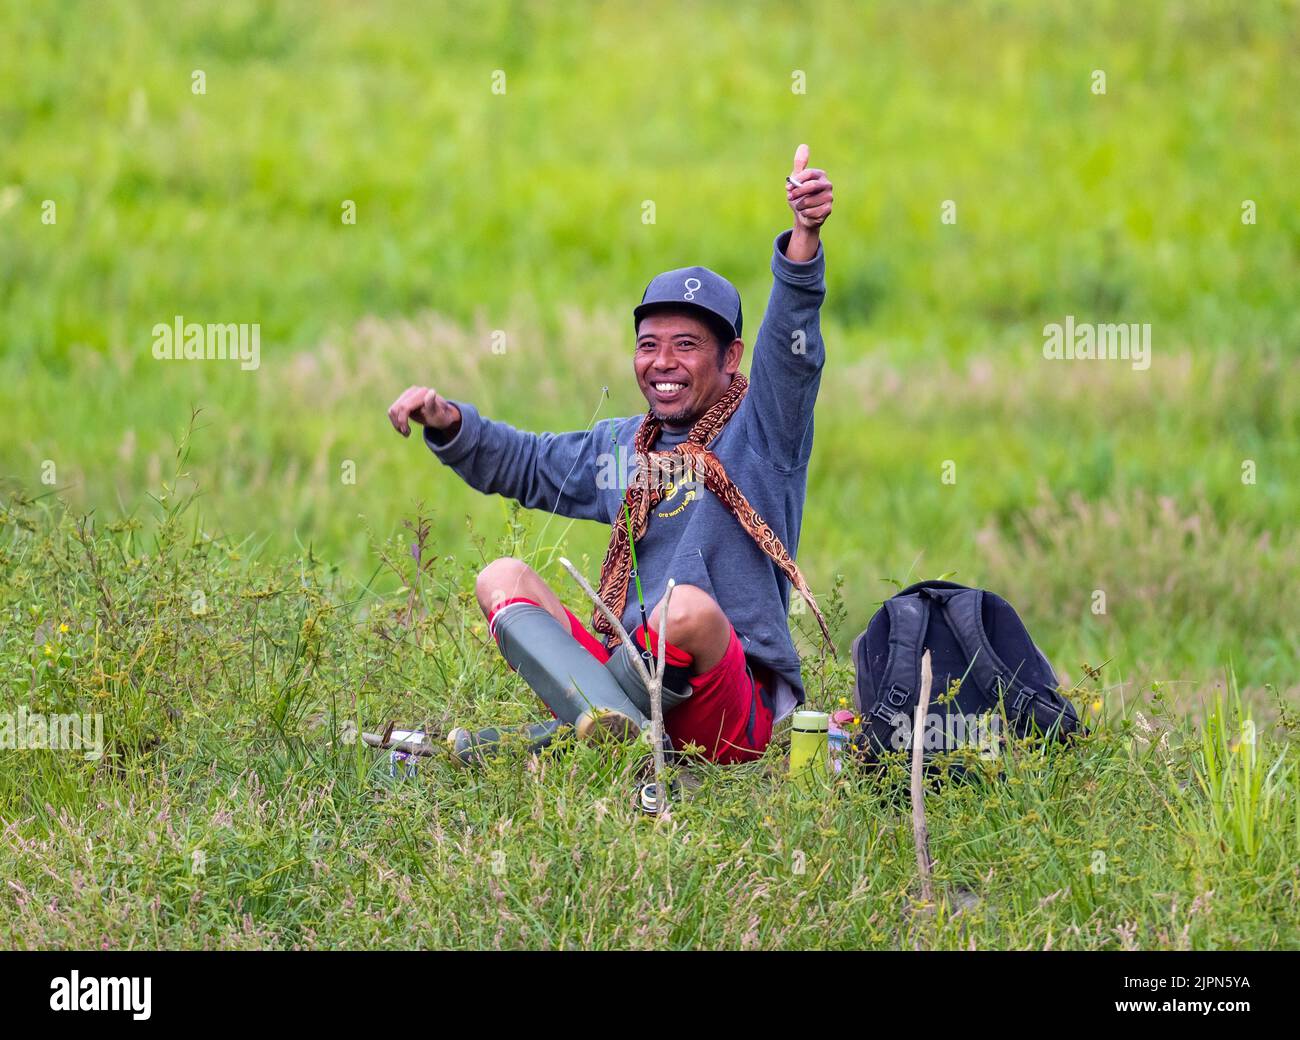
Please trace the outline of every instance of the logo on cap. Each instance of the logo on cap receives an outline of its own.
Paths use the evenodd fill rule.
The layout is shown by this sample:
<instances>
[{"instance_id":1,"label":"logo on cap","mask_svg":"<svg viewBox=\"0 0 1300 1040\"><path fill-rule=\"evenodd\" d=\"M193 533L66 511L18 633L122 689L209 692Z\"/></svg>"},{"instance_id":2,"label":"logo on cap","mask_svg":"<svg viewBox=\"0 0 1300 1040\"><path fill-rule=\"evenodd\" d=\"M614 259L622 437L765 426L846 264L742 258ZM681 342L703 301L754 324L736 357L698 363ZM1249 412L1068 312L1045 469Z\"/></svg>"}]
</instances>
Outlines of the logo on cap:
<instances>
[{"instance_id":1,"label":"logo on cap","mask_svg":"<svg viewBox=\"0 0 1300 1040\"><path fill-rule=\"evenodd\" d=\"M686 279L684 283L687 292L683 295L685 300L690 301L694 299L695 292L701 289L702 285L701 281L697 278L692 277Z\"/></svg>"}]
</instances>

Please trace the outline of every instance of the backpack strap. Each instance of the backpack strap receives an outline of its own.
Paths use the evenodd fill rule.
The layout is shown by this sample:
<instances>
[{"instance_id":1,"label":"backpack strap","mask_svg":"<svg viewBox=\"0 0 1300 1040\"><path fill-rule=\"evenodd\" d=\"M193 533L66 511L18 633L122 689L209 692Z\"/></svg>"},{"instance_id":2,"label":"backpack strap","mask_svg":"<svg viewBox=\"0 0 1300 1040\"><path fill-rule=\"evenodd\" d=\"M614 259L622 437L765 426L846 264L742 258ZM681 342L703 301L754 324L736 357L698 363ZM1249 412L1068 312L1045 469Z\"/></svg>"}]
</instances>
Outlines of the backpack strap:
<instances>
[{"instance_id":1,"label":"backpack strap","mask_svg":"<svg viewBox=\"0 0 1300 1040\"><path fill-rule=\"evenodd\" d=\"M929 623L930 601L923 595L894 596L884 603L890 625L887 658L876 700L869 714L873 724L877 719L883 727L892 727L895 716L910 704L915 704L919 693L922 647Z\"/></svg>"},{"instance_id":2,"label":"backpack strap","mask_svg":"<svg viewBox=\"0 0 1300 1040\"><path fill-rule=\"evenodd\" d=\"M1037 697L1036 691L1012 672L996 653L988 638L982 619L983 590L971 589L951 595L944 604L944 611L950 629L970 663L968 678L991 706L997 707L1000 689L1012 717L1019 717L1034 704Z\"/></svg>"}]
</instances>

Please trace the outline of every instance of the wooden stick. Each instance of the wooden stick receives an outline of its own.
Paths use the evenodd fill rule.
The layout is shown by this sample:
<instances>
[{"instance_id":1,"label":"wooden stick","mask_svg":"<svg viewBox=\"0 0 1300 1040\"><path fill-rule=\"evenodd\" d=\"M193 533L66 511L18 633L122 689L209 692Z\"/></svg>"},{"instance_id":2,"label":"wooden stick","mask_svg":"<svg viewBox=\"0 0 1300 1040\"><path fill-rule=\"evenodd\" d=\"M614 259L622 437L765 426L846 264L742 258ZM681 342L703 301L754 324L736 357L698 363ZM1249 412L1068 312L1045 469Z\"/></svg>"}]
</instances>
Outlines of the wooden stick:
<instances>
[{"instance_id":1,"label":"wooden stick","mask_svg":"<svg viewBox=\"0 0 1300 1040\"><path fill-rule=\"evenodd\" d=\"M667 815L668 803L668 791L664 775L664 729L662 705L662 684L666 666L667 620L669 601L675 585L675 581L669 578L659 613L657 658L655 674L649 688L651 711L656 791L656 815L662 817Z\"/></svg>"},{"instance_id":2,"label":"wooden stick","mask_svg":"<svg viewBox=\"0 0 1300 1040\"><path fill-rule=\"evenodd\" d=\"M633 651L632 655L640 676L648 689L651 682L650 675L636 650L636 645L618 619L569 560L560 556L560 562L588 596L596 607L611 624L615 632Z\"/></svg>"},{"instance_id":3,"label":"wooden stick","mask_svg":"<svg viewBox=\"0 0 1300 1040\"><path fill-rule=\"evenodd\" d=\"M369 746L385 750L394 750L412 754L422 757L428 757L439 753L436 745L427 742L427 734L425 740L413 741L409 740L393 741L384 735L362 731L359 735L364 744Z\"/></svg>"},{"instance_id":4,"label":"wooden stick","mask_svg":"<svg viewBox=\"0 0 1300 1040\"><path fill-rule=\"evenodd\" d=\"M658 656L654 676L647 670L636 647L619 620L570 561L561 557L560 562L610 623L614 630L630 649L639 674L646 686L650 700L656 788L656 816L661 817L667 814L668 793L665 781L663 748L664 736L662 704L662 683L666 664L667 628L667 609L675 582L670 578L660 607Z\"/></svg>"},{"instance_id":5,"label":"wooden stick","mask_svg":"<svg viewBox=\"0 0 1300 1040\"><path fill-rule=\"evenodd\" d=\"M921 880L922 898L927 906L932 906L934 901L931 877L932 866L924 806L923 765L924 726L931 693L932 671L930 650L925 650L921 664L921 683L912 734L911 791L913 833L918 869Z\"/></svg>"}]
</instances>

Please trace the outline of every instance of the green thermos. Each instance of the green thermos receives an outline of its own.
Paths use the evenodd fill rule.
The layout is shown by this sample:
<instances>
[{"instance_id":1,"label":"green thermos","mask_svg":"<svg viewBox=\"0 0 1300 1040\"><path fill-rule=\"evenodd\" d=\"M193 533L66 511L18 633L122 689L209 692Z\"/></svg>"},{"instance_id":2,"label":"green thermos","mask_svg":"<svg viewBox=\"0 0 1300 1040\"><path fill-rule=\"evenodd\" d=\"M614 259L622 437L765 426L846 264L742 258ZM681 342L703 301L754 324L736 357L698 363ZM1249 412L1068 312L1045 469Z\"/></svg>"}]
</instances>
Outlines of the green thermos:
<instances>
[{"instance_id":1,"label":"green thermos","mask_svg":"<svg viewBox=\"0 0 1300 1040\"><path fill-rule=\"evenodd\" d=\"M829 715L822 711L795 711L792 717L791 747L789 765L789 779L794 780L825 780L829 775L829 752L828 743Z\"/></svg>"}]
</instances>

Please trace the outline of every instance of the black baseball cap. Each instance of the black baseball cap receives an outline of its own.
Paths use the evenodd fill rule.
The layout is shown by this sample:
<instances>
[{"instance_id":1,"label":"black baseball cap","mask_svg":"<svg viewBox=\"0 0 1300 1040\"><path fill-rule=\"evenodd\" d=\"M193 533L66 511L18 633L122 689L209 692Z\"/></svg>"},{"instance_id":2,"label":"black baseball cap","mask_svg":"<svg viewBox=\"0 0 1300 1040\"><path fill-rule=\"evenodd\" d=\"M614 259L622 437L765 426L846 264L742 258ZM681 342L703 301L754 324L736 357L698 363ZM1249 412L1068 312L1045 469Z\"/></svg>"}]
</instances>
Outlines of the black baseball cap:
<instances>
[{"instance_id":1,"label":"black baseball cap","mask_svg":"<svg viewBox=\"0 0 1300 1040\"><path fill-rule=\"evenodd\" d=\"M699 310L723 322L736 339L741 336L743 321L740 295L734 286L726 279L705 267L693 266L663 273L655 277L646 288L641 303L634 310L634 324L638 325L642 318L656 311L670 308Z\"/></svg>"}]
</instances>

